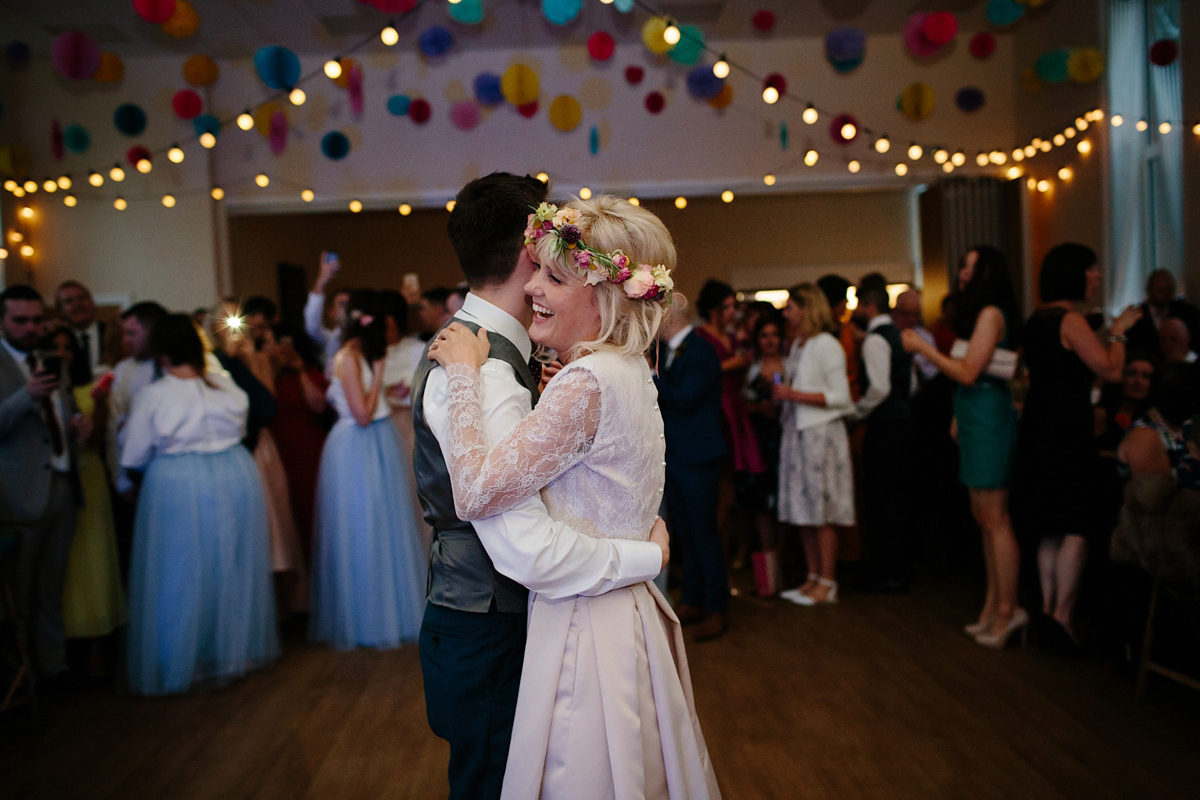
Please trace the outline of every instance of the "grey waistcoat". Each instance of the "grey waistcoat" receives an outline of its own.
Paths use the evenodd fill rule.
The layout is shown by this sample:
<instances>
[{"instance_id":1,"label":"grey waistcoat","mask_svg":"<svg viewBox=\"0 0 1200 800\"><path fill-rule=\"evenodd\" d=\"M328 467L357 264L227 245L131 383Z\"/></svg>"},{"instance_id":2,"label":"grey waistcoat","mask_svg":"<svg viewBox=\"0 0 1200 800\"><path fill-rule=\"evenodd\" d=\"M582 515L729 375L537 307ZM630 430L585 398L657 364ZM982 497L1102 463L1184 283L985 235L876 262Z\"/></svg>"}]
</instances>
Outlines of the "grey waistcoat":
<instances>
[{"instance_id":1,"label":"grey waistcoat","mask_svg":"<svg viewBox=\"0 0 1200 800\"><path fill-rule=\"evenodd\" d=\"M429 558L427 597L434 604L462 611L488 613L494 600L496 610L503 613L526 613L528 591L524 587L497 572L471 524L458 519L455 512L451 482L441 447L425 420L423 398L428 376L437 363L423 357L415 374L413 384L414 472L425 519L433 530ZM502 336L489 331L490 357L507 362L531 394L534 402L538 400L538 386L529 368L514 345ZM477 333L479 325L458 319L460 323Z\"/></svg>"}]
</instances>

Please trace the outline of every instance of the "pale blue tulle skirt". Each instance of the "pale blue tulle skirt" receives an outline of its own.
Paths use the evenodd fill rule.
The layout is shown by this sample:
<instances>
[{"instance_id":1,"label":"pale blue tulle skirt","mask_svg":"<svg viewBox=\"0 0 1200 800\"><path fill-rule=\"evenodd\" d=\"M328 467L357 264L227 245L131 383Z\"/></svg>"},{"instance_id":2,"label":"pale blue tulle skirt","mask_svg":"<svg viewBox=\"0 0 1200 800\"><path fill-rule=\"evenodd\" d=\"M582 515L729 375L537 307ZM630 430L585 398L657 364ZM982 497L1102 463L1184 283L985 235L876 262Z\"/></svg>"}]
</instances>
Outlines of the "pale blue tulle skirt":
<instances>
[{"instance_id":1,"label":"pale blue tulle skirt","mask_svg":"<svg viewBox=\"0 0 1200 800\"><path fill-rule=\"evenodd\" d=\"M417 638L424 609L426 562L414 521L409 480L410 467L404 463L397 433L389 417L363 427L346 418L338 422L327 437L320 463L316 503L310 631L311 638L343 650L360 646L391 648Z\"/></svg>"},{"instance_id":2,"label":"pale blue tulle skirt","mask_svg":"<svg viewBox=\"0 0 1200 800\"><path fill-rule=\"evenodd\" d=\"M241 445L213 454L192 453L158 456L148 465L138 501L130 578L127 678L131 693L150 695L184 692L197 680L229 680L276 658L280 651L276 622L265 501L259 473L251 454Z\"/></svg>"}]
</instances>

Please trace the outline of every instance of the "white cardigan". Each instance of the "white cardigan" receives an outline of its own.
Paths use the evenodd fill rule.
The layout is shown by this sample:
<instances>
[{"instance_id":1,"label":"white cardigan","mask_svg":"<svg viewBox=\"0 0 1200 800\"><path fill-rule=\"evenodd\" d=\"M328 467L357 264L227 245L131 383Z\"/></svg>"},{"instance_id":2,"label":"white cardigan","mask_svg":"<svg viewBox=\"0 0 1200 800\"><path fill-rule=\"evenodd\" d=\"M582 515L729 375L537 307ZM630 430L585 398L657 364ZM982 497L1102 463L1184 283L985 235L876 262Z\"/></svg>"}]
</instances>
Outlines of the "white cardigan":
<instances>
[{"instance_id":1,"label":"white cardigan","mask_svg":"<svg viewBox=\"0 0 1200 800\"><path fill-rule=\"evenodd\" d=\"M803 403L795 403L795 421L798 431L826 424L852 413L853 407L847 375L845 353L839 341L829 333L823 332L801 344L799 338L794 343L786 364L789 385L796 391L824 394L827 405L823 408Z\"/></svg>"}]
</instances>

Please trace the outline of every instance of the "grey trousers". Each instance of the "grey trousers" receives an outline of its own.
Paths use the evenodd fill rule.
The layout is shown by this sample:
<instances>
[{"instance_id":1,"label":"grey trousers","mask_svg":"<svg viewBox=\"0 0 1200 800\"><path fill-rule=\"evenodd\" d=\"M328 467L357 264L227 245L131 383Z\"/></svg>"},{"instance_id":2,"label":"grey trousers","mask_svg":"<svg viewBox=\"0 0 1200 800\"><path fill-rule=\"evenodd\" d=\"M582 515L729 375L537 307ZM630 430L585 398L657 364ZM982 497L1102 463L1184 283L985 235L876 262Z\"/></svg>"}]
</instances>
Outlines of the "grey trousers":
<instances>
[{"instance_id":1,"label":"grey trousers","mask_svg":"<svg viewBox=\"0 0 1200 800\"><path fill-rule=\"evenodd\" d=\"M41 518L32 522L15 524L10 527L19 537L19 558L17 576L17 610L26 620L31 639L30 650L35 665L43 675L51 675L65 668L65 635L62 608L63 591L70 550L75 531L76 507L69 475L55 472L52 477L47 506Z\"/></svg>"}]
</instances>

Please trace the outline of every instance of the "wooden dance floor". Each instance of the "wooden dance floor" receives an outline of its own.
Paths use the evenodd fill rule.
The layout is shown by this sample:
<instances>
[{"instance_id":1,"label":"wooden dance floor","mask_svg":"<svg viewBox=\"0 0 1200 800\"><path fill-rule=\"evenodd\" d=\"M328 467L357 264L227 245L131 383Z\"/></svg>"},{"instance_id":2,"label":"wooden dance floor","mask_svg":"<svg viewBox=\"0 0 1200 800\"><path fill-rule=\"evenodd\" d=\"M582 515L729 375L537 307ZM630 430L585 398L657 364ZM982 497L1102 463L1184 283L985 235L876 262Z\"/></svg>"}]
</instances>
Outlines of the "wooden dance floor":
<instances>
[{"instance_id":1,"label":"wooden dance floor","mask_svg":"<svg viewBox=\"0 0 1200 800\"><path fill-rule=\"evenodd\" d=\"M1152 683L1148 704L1134 705L1132 681L1114 676L1100 659L1066 660L1032 650L985 651L959 632L978 600L970 582L956 579L923 585L908 596L846 595L838 606L810 609L744 596L733 599L731 631L719 641L688 647L698 707L721 789L726 800L820 800L1104 798L1196 798L1200 790L1200 699L1165 681ZM416 645L396 651L339 653L294 641L279 663L227 688L178 699L135 699L104 692L44 698L45 733L34 733L18 711L0 717L0 798L287 798L406 798L434 800L445 797L447 748L426 727Z\"/></svg>"}]
</instances>

